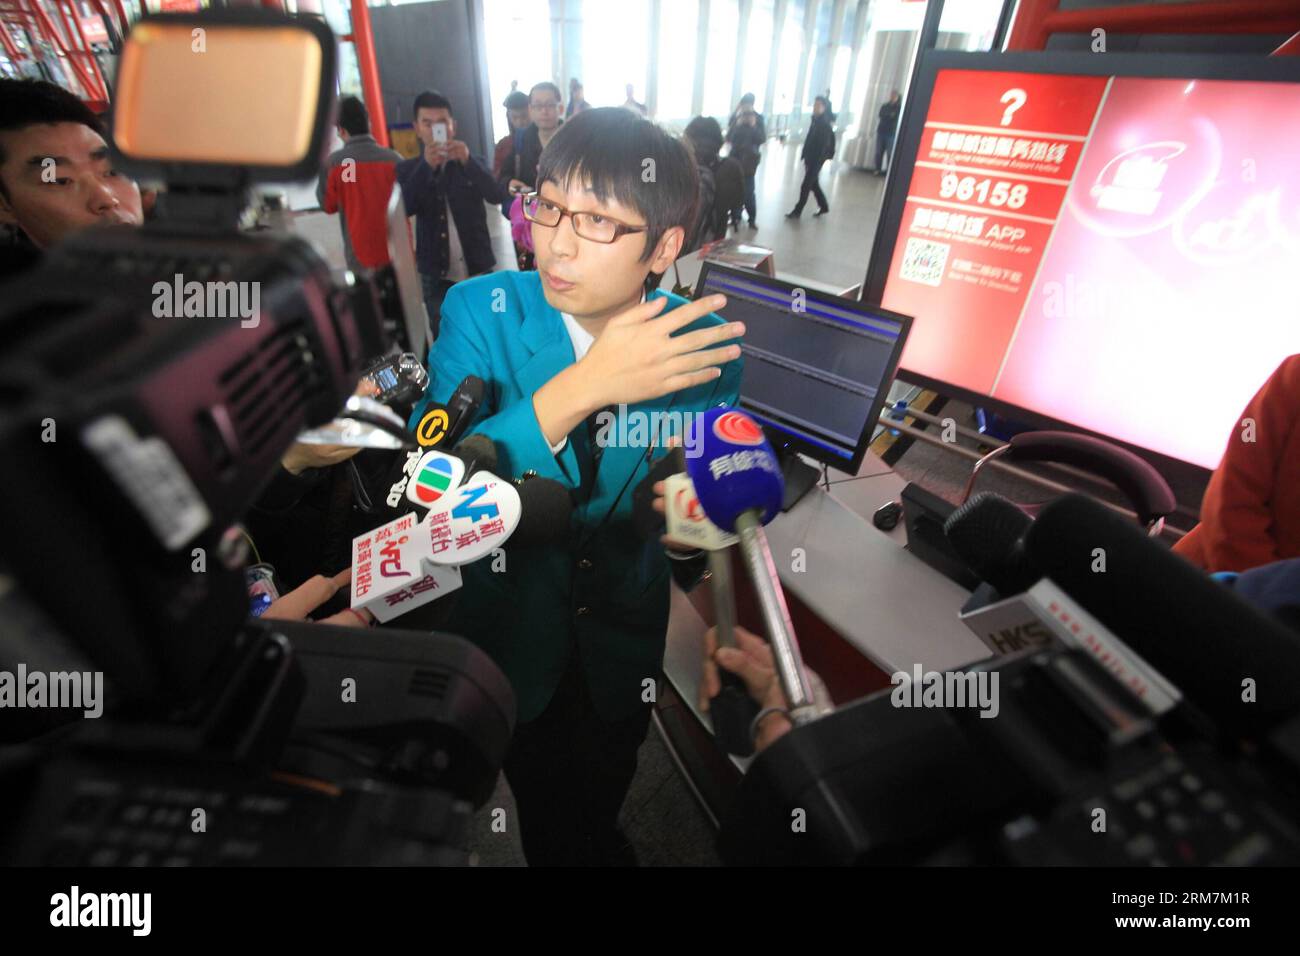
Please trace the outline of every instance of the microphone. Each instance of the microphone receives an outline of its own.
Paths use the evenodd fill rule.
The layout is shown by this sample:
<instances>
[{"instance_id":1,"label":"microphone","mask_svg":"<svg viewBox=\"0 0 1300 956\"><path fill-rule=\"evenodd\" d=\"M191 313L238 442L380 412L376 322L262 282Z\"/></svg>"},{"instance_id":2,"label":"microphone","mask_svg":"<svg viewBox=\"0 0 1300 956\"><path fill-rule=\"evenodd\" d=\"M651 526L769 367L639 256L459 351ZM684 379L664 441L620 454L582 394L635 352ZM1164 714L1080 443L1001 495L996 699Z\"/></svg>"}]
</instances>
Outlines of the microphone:
<instances>
[{"instance_id":1,"label":"microphone","mask_svg":"<svg viewBox=\"0 0 1300 956\"><path fill-rule=\"evenodd\" d=\"M394 485L394 491L400 494L404 485L405 498L411 504L423 510L421 514L433 507L443 496L461 485L466 475L466 462L457 455L435 450L425 451L417 461L409 480L404 477ZM391 491L388 502L395 506L400 503L400 496L395 503Z\"/></svg>"},{"instance_id":2,"label":"microphone","mask_svg":"<svg viewBox=\"0 0 1300 956\"><path fill-rule=\"evenodd\" d=\"M516 546L530 547L562 540L568 532L573 508L568 489L557 481L534 477L514 485L486 472L478 472L465 484L440 495L441 504L420 521L413 512L353 540L352 608L367 608L381 623L408 613L462 586L460 567L485 556L512 540Z\"/></svg>"},{"instance_id":3,"label":"microphone","mask_svg":"<svg viewBox=\"0 0 1300 956\"><path fill-rule=\"evenodd\" d=\"M1003 597L1021 593L1037 582L1041 574L1026 554L1024 537L1034 520L1014 503L999 495L983 491L956 509L945 521L944 532L957 554L978 577L989 584Z\"/></svg>"},{"instance_id":4,"label":"microphone","mask_svg":"<svg viewBox=\"0 0 1300 956\"><path fill-rule=\"evenodd\" d=\"M665 532L676 541L704 550L708 556L708 575L719 646L735 647L735 600L729 547L738 541L735 535L724 533L709 521L700 504L686 469L683 449L678 445L653 465L633 492L633 524L641 537L656 541ZM750 726L759 706L749 697L742 679L725 669L719 669L720 691L710 700L709 711L716 741L727 752L744 758L753 754ZM659 480L665 483L665 512L661 514L653 508L654 486Z\"/></svg>"},{"instance_id":5,"label":"microphone","mask_svg":"<svg viewBox=\"0 0 1300 956\"><path fill-rule=\"evenodd\" d=\"M463 566L485 557L510 542L516 547L529 548L563 541L569 535L573 504L569 489L559 482L534 476L513 482L506 481L488 471L480 471L445 497L423 520L430 539L430 562L442 566Z\"/></svg>"},{"instance_id":6,"label":"microphone","mask_svg":"<svg viewBox=\"0 0 1300 956\"><path fill-rule=\"evenodd\" d=\"M412 512L353 539L350 607L354 610L366 609L380 622L386 622L460 588L462 581L459 568L436 566L431 560L431 544L427 528Z\"/></svg>"},{"instance_id":7,"label":"microphone","mask_svg":"<svg viewBox=\"0 0 1300 956\"><path fill-rule=\"evenodd\" d=\"M439 499L438 506L429 512L421 523L430 545L429 560L438 566L461 566L480 559L500 546L514 531L520 522L521 504L519 491L513 484L485 471L481 471Z\"/></svg>"},{"instance_id":8,"label":"microphone","mask_svg":"<svg viewBox=\"0 0 1300 956\"><path fill-rule=\"evenodd\" d=\"M518 480L514 482L519 495L521 512L518 524L509 539L513 547L528 548L558 543L566 540L570 530L574 505L569 488L557 481L537 476Z\"/></svg>"},{"instance_id":9,"label":"microphone","mask_svg":"<svg viewBox=\"0 0 1300 956\"><path fill-rule=\"evenodd\" d=\"M633 490L632 522L637 534L644 539L657 541L665 531L665 515L654 510L652 506L655 496L652 488L657 482L666 480L672 475L685 472L686 468L683 449L679 446L671 449L651 466L647 474Z\"/></svg>"},{"instance_id":10,"label":"microphone","mask_svg":"<svg viewBox=\"0 0 1300 956\"><path fill-rule=\"evenodd\" d=\"M454 446L472 422L486 395L486 389L482 379L471 375L463 380L445 404L433 402L428 405L415 426L414 431L419 446L423 449Z\"/></svg>"},{"instance_id":11,"label":"microphone","mask_svg":"<svg viewBox=\"0 0 1300 956\"><path fill-rule=\"evenodd\" d=\"M448 490L457 488L468 478L480 471L491 471L497 467L497 451L494 443L485 436L476 434L468 437L450 452L444 452L436 449L413 452L408 456L390 487L385 503L392 509L400 508L404 494L407 502L418 508L421 516Z\"/></svg>"},{"instance_id":12,"label":"microphone","mask_svg":"<svg viewBox=\"0 0 1300 956\"><path fill-rule=\"evenodd\" d=\"M467 479L481 471L495 472L498 466L498 453L494 442L483 434L472 434L454 446L453 453L465 463L465 475Z\"/></svg>"},{"instance_id":13,"label":"microphone","mask_svg":"<svg viewBox=\"0 0 1300 956\"><path fill-rule=\"evenodd\" d=\"M485 436L476 434L468 437L449 453L434 449L426 452L420 457L409 481L405 482L405 496L410 503L427 512L445 494L455 489L479 472L490 472L497 467L497 454L495 444Z\"/></svg>"},{"instance_id":14,"label":"microphone","mask_svg":"<svg viewBox=\"0 0 1300 956\"><path fill-rule=\"evenodd\" d=\"M1300 638L1156 542L1130 522L1088 498L1071 494L1044 507L1025 536L1028 556L1038 569L1178 686L1191 701L1222 726L1249 735L1258 734L1293 716L1299 708L1295 688L1300 685ZM1254 681L1253 701L1246 699L1244 680Z\"/></svg>"},{"instance_id":15,"label":"microphone","mask_svg":"<svg viewBox=\"0 0 1300 956\"><path fill-rule=\"evenodd\" d=\"M813 697L763 527L780 511L784 489L781 468L759 425L747 415L732 408L711 408L702 414L700 455L687 458L687 470L705 515L722 531L737 533L742 556L758 597L764 623L793 723L802 723L817 716Z\"/></svg>"},{"instance_id":16,"label":"microphone","mask_svg":"<svg viewBox=\"0 0 1300 956\"><path fill-rule=\"evenodd\" d=\"M445 405L448 418L447 432L441 443L454 447L468 428L485 400L486 388L483 380L476 376L471 375L464 378Z\"/></svg>"}]
</instances>

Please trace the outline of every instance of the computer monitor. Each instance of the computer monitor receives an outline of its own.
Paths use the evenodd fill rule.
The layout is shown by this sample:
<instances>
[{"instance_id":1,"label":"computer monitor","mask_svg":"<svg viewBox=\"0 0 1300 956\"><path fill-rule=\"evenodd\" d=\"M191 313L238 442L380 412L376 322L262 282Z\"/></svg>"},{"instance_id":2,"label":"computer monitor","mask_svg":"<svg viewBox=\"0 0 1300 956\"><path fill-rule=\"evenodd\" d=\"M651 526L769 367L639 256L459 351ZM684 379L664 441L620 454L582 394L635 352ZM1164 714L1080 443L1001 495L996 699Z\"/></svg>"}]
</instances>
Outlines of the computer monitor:
<instances>
[{"instance_id":1,"label":"computer monitor","mask_svg":"<svg viewBox=\"0 0 1300 956\"><path fill-rule=\"evenodd\" d=\"M1300 351L1300 323L1295 316L1295 278L1300 239L1300 57L1038 53L979 54L929 51L917 69L892 169L862 298L916 317L898 376L1039 427L1071 427L1119 442L1153 459L1170 478L1215 467L1248 401L1285 357Z\"/></svg>"},{"instance_id":2,"label":"computer monitor","mask_svg":"<svg viewBox=\"0 0 1300 956\"><path fill-rule=\"evenodd\" d=\"M774 446L782 452L799 452L845 473L856 474L863 460L911 325L911 317L746 270L705 261L696 287L695 296L722 293L728 304L718 313L729 321L742 321L747 328L741 344L744 361L739 406L762 424Z\"/></svg>"}]
</instances>

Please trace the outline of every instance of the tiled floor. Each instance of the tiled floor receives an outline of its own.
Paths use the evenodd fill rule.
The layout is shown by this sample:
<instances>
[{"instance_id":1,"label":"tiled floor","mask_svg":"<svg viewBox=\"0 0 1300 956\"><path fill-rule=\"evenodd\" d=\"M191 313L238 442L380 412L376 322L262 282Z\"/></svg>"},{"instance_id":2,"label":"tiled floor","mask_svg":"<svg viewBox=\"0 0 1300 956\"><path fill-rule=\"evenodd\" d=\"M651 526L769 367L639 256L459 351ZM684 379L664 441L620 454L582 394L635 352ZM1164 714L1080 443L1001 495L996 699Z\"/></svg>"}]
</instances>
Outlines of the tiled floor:
<instances>
[{"instance_id":1,"label":"tiled floor","mask_svg":"<svg viewBox=\"0 0 1300 956\"><path fill-rule=\"evenodd\" d=\"M721 865L713 846L715 832L709 820L699 808L653 725L638 754L638 768L624 805L621 820L622 828L632 843L642 866ZM478 866L526 866L517 828L513 798L503 775L492 796L478 813L470 843ZM494 810L504 808L505 832L493 828Z\"/></svg>"}]
</instances>

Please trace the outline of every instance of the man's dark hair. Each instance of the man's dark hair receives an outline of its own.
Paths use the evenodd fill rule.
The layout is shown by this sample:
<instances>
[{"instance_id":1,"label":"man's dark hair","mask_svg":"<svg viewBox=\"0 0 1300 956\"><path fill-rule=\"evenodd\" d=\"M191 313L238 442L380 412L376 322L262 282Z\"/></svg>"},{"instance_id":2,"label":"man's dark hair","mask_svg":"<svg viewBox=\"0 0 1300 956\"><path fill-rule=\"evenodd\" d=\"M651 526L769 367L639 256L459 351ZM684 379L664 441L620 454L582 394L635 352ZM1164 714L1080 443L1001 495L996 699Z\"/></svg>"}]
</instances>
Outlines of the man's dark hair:
<instances>
[{"instance_id":1,"label":"man's dark hair","mask_svg":"<svg viewBox=\"0 0 1300 956\"><path fill-rule=\"evenodd\" d=\"M539 91L548 91L553 92L556 98L557 102L563 102L563 97L559 87L555 83L548 81L541 81L533 86L530 90L528 95L530 102L533 95Z\"/></svg>"},{"instance_id":2,"label":"man's dark hair","mask_svg":"<svg viewBox=\"0 0 1300 956\"><path fill-rule=\"evenodd\" d=\"M509 111L527 109L529 102L529 95L517 90L510 93L505 100L503 105Z\"/></svg>"},{"instance_id":3,"label":"man's dark hair","mask_svg":"<svg viewBox=\"0 0 1300 956\"><path fill-rule=\"evenodd\" d=\"M697 160L703 161L706 166L717 160L718 154L724 143L723 133L717 120L709 116L696 116L685 128L684 135L689 142Z\"/></svg>"},{"instance_id":4,"label":"man's dark hair","mask_svg":"<svg viewBox=\"0 0 1300 956\"><path fill-rule=\"evenodd\" d=\"M454 113L450 100L438 91L427 90L418 95L414 102L412 120L417 119L420 108L437 109L446 109L448 114L454 117Z\"/></svg>"},{"instance_id":5,"label":"man's dark hair","mask_svg":"<svg viewBox=\"0 0 1300 956\"><path fill-rule=\"evenodd\" d=\"M72 93L50 82L30 79L0 79L0 132L15 132L36 124L52 124L64 122L80 123L103 135L103 128L97 115ZM0 164L7 159L0 144ZM0 180L0 192L5 189Z\"/></svg>"},{"instance_id":6,"label":"man's dark hair","mask_svg":"<svg viewBox=\"0 0 1300 956\"><path fill-rule=\"evenodd\" d=\"M552 182L564 189L573 185L586 186L602 203L611 198L641 214L648 227L642 261L648 260L667 229L680 226L689 234L694 224L698 199L698 172L689 148L654 124L619 106L583 110L564 124L541 153L536 183ZM653 170L651 182L642 178L646 170Z\"/></svg>"},{"instance_id":7,"label":"man's dark hair","mask_svg":"<svg viewBox=\"0 0 1300 956\"><path fill-rule=\"evenodd\" d=\"M354 96L345 96L339 99L337 124L351 136L363 135L370 133L370 127L368 113L364 104L360 99Z\"/></svg>"}]
</instances>

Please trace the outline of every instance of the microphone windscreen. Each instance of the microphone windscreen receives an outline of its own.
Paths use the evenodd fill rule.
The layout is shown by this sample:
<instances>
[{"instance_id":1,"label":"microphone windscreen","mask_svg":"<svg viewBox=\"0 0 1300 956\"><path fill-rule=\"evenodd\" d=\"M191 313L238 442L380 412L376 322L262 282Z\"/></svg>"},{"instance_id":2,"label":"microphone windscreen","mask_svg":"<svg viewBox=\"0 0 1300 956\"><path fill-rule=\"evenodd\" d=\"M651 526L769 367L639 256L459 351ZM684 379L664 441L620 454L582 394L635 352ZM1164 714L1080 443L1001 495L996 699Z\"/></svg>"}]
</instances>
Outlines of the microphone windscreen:
<instances>
[{"instance_id":1,"label":"microphone windscreen","mask_svg":"<svg viewBox=\"0 0 1300 956\"><path fill-rule=\"evenodd\" d=\"M759 425L748 415L732 408L718 407L703 412L697 455L687 456L687 470L704 513L713 524L724 531L734 532L736 519L743 513L757 509L761 514L761 523L766 524L778 513L783 500L784 485L780 464Z\"/></svg>"},{"instance_id":2,"label":"microphone windscreen","mask_svg":"<svg viewBox=\"0 0 1300 956\"><path fill-rule=\"evenodd\" d=\"M569 488L556 481L540 477L532 477L515 483L520 499L521 514L519 522L508 543L513 547L527 547L566 543L570 531L570 522L573 511L573 503Z\"/></svg>"},{"instance_id":3,"label":"microphone windscreen","mask_svg":"<svg viewBox=\"0 0 1300 956\"><path fill-rule=\"evenodd\" d=\"M1027 560L1022 539L1034 520L1010 500L998 495L984 491L958 507L945 521L944 531L953 548L973 572L996 589L1004 597L1023 592L1042 576Z\"/></svg>"},{"instance_id":4,"label":"microphone windscreen","mask_svg":"<svg viewBox=\"0 0 1300 956\"><path fill-rule=\"evenodd\" d=\"M481 378L471 375L463 379L447 402L447 409L450 420L447 430L446 444L455 444L470 425L486 397L486 386Z\"/></svg>"},{"instance_id":5,"label":"microphone windscreen","mask_svg":"<svg viewBox=\"0 0 1300 956\"><path fill-rule=\"evenodd\" d=\"M642 539L657 541L666 530L665 515L653 509L654 485L672 475L686 472L686 464L683 450L680 446L672 449L652 465L647 474L633 490L632 518L634 529Z\"/></svg>"},{"instance_id":6,"label":"microphone windscreen","mask_svg":"<svg viewBox=\"0 0 1300 956\"><path fill-rule=\"evenodd\" d=\"M1025 535L1029 559L1049 578L1184 692L1188 700L1224 727L1248 734L1261 732L1300 710L1300 638L1146 535L1132 521L1086 497L1071 494L1046 505Z\"/></svg>"},{"instance_id":7,"label":"microphone windscreen","mask_svg":"<svg viewBox=\"0 0 1300 956\"><path fill-rule=\"evenodd\" d=\"M498 464L498 456L495 444L490 438L481 434L472 434L455 446L454 453L466 463L466 476L476 471L484 471L495 472Z\"/></svg>"}]
</instances>

